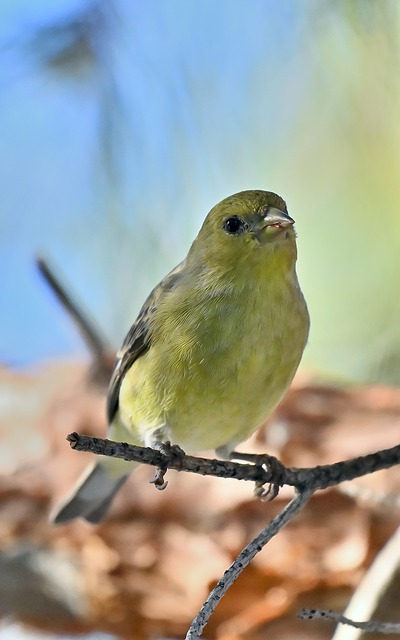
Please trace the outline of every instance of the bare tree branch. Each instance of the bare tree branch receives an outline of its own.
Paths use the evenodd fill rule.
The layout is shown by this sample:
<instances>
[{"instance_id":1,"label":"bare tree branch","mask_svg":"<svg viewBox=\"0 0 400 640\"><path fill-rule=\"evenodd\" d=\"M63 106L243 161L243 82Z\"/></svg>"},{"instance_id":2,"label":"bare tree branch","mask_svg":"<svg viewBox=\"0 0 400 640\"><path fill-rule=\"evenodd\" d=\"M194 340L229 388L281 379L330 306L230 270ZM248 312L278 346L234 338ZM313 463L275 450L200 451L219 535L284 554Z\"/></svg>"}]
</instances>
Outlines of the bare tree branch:
<instances>
[{"instance_id":1,"label":"bare tree branch","mask_svg":"<svg viewBox=\"0 0 400 640\"><path fill-rule=\"evenodd\" d=\"M267 455L249 455L237 453L237 457L243 460L251 460L252 464L188 456L179 448L168 443L160 445L157 450L78 434L74 432L66 437L73 449L149 464L157 468L156 476L153 481L158 488L163 489L166 485L164 478L167 469L172 469L206 475L252 481L256 483L256 489L265 484L272 484L274 490L269 493L274 497L279 486L288 485L296 487L296 495L291 501L261 532L256 538L246 546L210 593L188 630L186 640L198 640L218 603L233 583L256 555L298 512L309 500L315 491L383 469L391 467L400 462L400 445L346 461L310 468L287 468L274 458ZM321 612L317 610L307 611L302 617L323 617L335 619L339 622L353 625L368 631L377 630L385 632L389 629L393 631L395 626L388 623L357 623L332 612Z\"/></svg>"},{"instance_id":2,"label":"bare tree branch","mask_svg":"<svg viewBox=\"0 0 400 640\"><path fill-rule=\"evenodd\" d=\"M296 495L287 505L243 550L237 557L211 592L190 626L186 636L186 640L198 640L211 615L219 602L242 572L249 564L256 554L260 552L264 547L297 513L300 509L304 507L313 494L312 490L307 490Z\"/></svg>"},{"instance_id":3,"label":"bare tree branch","mask_svg":"<svg viewBox=\"0 0 400 640\"><path fill-rule=\"evenodd\" d=\"M163 470L172 469L204 475L250 481L260 484L274 483L273 466L269 467L269 462L272 458L268 455L252 456L257 464L245 464L237 462L189 456L184 454L176 456L173 451L169 454L159 450L122 443L78 434L74 432L66 436L72 448L81 451L89 451L96 454L120 458L129 461L135 461L154 466ZM279 481L280 486L287 485L295 487L300 491L307 489L315 490L322 489L393 466L400 463L400 444L394 447L345 461L309 468L287 468L279 463L280 474Z\"/></svg>"}]
</instances>

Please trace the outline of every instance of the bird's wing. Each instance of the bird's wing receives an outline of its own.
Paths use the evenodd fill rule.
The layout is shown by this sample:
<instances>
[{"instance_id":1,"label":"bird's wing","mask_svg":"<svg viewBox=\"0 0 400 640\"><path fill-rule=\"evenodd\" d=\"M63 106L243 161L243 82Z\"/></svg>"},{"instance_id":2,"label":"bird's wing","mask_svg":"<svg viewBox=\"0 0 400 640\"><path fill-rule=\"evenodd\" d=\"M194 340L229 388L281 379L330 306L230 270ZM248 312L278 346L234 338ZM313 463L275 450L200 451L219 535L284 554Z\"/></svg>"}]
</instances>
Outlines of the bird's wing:
<instances>
[{"instance_id":1,"label":"bird's wing","mask_svg":"<svg viewBox=\"0 0 400 640\"><path fill-rule=\"evenodd\" d=\"M173 269L152 291L146 300L136 320L130 329L126 337L120 350L118 351L116 364L111 378L107 400L107 416L110 424L113 420L118 409L120 387L125 374L136 360L151 346L150 325L150 321L158 306L159 301L165 293L174 288L181 278L181 275L185 265L185 259Z\"/></svg>"}]
</instances>

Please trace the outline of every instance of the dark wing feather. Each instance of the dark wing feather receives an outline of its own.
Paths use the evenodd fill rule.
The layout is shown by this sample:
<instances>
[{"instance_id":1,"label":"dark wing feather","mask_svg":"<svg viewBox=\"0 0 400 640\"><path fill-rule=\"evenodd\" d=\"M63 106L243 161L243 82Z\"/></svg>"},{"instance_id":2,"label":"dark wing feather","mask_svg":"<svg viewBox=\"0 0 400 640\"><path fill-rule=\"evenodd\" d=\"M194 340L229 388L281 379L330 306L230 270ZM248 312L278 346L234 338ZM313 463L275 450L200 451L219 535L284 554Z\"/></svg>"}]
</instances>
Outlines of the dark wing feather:
<instances>
[{"instance_id":1,"label":"dark wing feather","mask_svg":"<svg viewBox=\"0 0 400 640\"><path fill-rule=\"evenodd\" d=\"M174 288L179 281L186 262L182 261L179 265L172 270L152 291L146 300L136 320L130 329L125 339L121 348L117 354L117 361L111 378L107 400L107 416L110 424L114 418L119 406L119 393L121 384L125 374L136 360L151 346L150 325L151 318L157 309L160 298L167 292Z\"/></svg>"}]
</instances>

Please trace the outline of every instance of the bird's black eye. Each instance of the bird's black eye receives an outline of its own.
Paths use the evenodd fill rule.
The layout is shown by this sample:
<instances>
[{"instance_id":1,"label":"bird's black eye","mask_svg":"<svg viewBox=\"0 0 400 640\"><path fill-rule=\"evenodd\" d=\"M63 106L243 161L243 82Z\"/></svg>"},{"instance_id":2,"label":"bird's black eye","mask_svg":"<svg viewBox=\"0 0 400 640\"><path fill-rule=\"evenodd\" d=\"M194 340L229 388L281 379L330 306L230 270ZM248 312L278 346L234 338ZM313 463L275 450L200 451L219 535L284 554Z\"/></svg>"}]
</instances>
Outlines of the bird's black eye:
<instances>
[{"instance_id":1,"label":"bird's black eye","mask_svg":"<svg viewBox=\"0 0 400 640\"><path fill-rule=\"evenodd\" d=\"M226 219L223 224L223 228L225 232L231 235L238 235L244 232L247 228L247 223L243 220L237 216L233 216Z\"/></svg>"}]
</instances>

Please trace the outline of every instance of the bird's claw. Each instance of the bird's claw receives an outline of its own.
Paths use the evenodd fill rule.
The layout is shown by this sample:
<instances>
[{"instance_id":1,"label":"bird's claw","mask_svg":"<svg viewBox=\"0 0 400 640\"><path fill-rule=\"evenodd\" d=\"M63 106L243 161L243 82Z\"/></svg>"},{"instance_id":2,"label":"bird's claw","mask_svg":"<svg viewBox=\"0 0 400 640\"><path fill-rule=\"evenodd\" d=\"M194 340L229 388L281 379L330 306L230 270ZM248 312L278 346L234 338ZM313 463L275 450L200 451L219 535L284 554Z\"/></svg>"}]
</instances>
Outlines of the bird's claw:
<instances>
[{"instance_id":1,"label":"bird's claw","mask_svg":"<svg viewBox=\"0 0 400 640\"><path fill-rule=\"evenodd\" d=\"M152 483L159 491L165 490L169 482L165 480L165 475L167 471L167 469L162 469L159 467L157 467L153 479L148 482Z\"/></svg>"},{"instance_id":2,"label":"bird's claw","mask_svg":"<svg viewBox=\"0 0 400 640\"><path fill-rule=\"evenodd\" d=\"M279 493L280 488L283 484L286 468L276 457L266 454L251 454L233 451L230 455L230 459L235 460L235 459L249 462L262 467L268 472L272 478L271 482L265 487L265 483L260 480L255 482L254 495L257 499L264 501L272 501Z\"/></svg>"},{"instance_id":3,"label":"bird's claw","mask_svg":"<svg viewBox=\"0 0 400 640\"><path fill-rule=\"evenodd\" d=\"M282 486L285 469L284 465L274 456L264 455L266 456L259 456L265 460L260 459L258 463L272 475L272 481L267 486L261 481L256 481L254 489L254 496L262 501L266 502L271 501L277 497L281 486Z\"/></svg>"},{"instance_id":4,"label":"bird's claw","mask_svg":"<svg viewBox=\"0 0 400 640\"><path fill-rule=\"evenodd\" d=\"M272 482L267 486L260 481L256 481L253 493L255 498L259 499L263 502L271 501L278 496L279 492L280 486L276 481Z\"/></svg>"},{"instance_id":5,"label":"bird's claw","mask_svg":"<svg viewBox=\"0 0 400 640\"><path fill-rule=\"evenodd\" d=\"M167 459L161 466L157 467L153 479L149 481L159 490L163 490L167 487L168 483L165 479L166 472L173 461L175 467L182 468L184 459L186 454L179 445L173 445L168 441L164 442L158 441L153 444L153 448L157 450L164 455Z\"/></svg>"}]
</instances>

